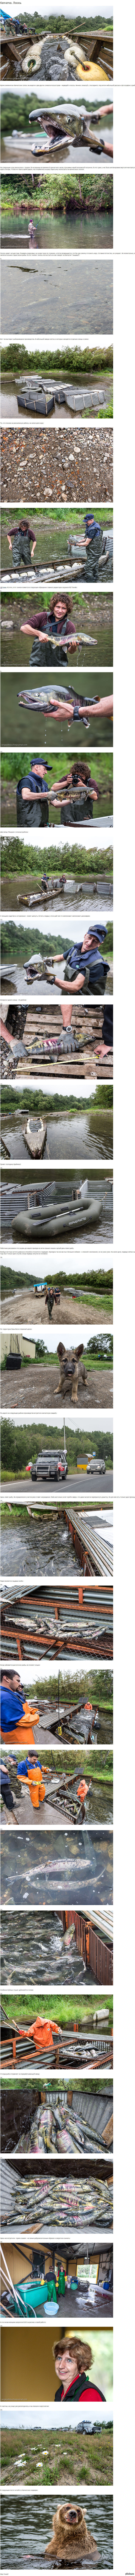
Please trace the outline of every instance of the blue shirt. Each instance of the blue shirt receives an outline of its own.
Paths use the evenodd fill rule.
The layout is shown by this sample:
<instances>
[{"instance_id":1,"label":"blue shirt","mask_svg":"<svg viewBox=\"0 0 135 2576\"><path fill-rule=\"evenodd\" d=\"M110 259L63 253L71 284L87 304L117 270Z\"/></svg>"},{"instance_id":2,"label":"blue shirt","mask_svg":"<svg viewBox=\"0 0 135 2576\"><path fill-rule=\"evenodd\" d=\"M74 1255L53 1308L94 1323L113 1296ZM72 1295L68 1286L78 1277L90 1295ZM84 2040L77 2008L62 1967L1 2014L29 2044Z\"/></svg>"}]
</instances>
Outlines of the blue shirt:
<instances>
[{"instance_id":1,"label":"blue shirt","mask_svg":"<svg viewBox=\"0 0 135 2576\"><path fill-rule=\"evenodd\" d=\"M18 793L22 793L23 786L31 789L33 795L36 797L38 791L41 795L47 796L48 792L47 781L40 778L39 771L34 771L31 766L30 772L17 782L18 789Z\"/></svg>"},{"instance_id":2,"label":"blue shirt","mask_svg":"<svg viewBox=\"0 0 135 2576\"><path fill-rule=\"evenodd\" d=\"M13 1732L22 1718L24 1705L22 1692L12 1691L12 1684L11 1686L11 1690L2 1683L1 1686L1 1726L3 1733L9 1732L9 1727Z\"/></svg>"},{"instance_id":3,"label":"blue shirt","mask_svg":"<svg viewBox=\"0 0 135 2576\"><path fill-rule=\"evenodd\" d=\"M92 517L87 513L85 519L85 530L86 536L88 536L92 539L96 533L100 535L100 523L97 522L97 519L95 522L93 515Z\"/></svg>"}]
</instances>

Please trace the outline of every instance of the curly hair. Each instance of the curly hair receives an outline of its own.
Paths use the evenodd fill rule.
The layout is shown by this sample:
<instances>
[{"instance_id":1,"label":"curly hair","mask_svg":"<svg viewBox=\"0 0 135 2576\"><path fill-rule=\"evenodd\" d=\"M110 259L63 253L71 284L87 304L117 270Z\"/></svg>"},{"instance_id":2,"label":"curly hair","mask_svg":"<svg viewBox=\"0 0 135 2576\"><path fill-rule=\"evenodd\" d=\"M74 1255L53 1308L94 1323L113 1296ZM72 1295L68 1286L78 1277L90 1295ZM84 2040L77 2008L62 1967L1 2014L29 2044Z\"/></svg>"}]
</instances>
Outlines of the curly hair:
<instances>
[{"instance_id":1,"label":"curly hair","mask_svg":"<svg viewBox=\"0 0 135 2576\"><path fill-rule=\"evenodd\" d=\"M61 2336L55 2338L53 2346L53 2356L55 2361L59 2356L63 2358L66 2351L66 2346L69 2353L79 2372L84 2368L85 2371L90 2370L92 2359L92 2349L85 2340L80 2337L79 2333L71 2334L67 2330L67 2334L62 2331Z\"/></svg>"}]
</instances>

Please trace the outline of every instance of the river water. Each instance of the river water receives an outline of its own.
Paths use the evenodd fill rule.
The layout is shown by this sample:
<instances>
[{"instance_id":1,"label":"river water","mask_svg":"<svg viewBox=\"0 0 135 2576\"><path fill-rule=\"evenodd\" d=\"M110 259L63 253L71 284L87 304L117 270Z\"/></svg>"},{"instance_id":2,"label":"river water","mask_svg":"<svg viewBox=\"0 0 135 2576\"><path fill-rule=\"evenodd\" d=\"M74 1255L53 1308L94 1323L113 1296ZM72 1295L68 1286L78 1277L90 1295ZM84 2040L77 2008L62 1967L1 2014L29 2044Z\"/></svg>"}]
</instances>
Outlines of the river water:
<instances>
[{"instance_id":1,"label":"river water","mask_svg":"<svg viewBox=\"0 0 135 2576\"><path fill-rule=\"evenodd\" d=\"M80 133L80 101L78 110L72 106L70 114L62 98L58 106L57 98L53 100L53 111L63 119L63 141L50 143L50 148L45 149L45 138L35 118L34 129L29 125L29 130L25 122L25 102L27 98L27 90L24 95L24 109L22 104L22 124L15 125L14 120L17 115L17 93L11 88L13 122L10 127L10 132L6 132L6 95L4 99L4 127L1 137L1 157L2 165L12 161L13 169L25 161L26 169L35 159L36 169L40 173L50 166L60 168L67 163L74 170L79 161L79 170L96 169L97 175L108 173L109 163L105 156L105 144L109 144L111 151L113 142L113 106L104 116L100 112L101 102L93 97L88 107L88 97L84 95L81 104L82 116L85 120L84 133ZM36 95L34 89L29 95L29 114L36 104ZM92 141L87 140L89 117L91 130L93 121ZM97 133L97 144L100 150L94 149L95 129ZM50 107L49 96L46 102L46 116ZM41 103L39 93L37 115ZM112 160L110 166L112 174ZM47 148L49 139L47 136Z\"/></svg>"},{"instance_id":2,"label":"river water","mask_svg":"<svg viewBox=\"0 0 135 2576\"><path fill-rule=\"evenodd\" d=\"M58 2487L56 2493L53 2488L53 2500L41 2496L36 2498L33 2493L25 2499L1 2499L1 2566L25 2566L27 2559L30 2566L40 2567L45 2564L45 2550L51 2539L53 2514L61 2503L61 2490L59 2496ZM82 2493L88 2533L93 2533L97 2552L97 2566L109 2568L113 2566L113 2499L92 2496L89 2505ZM38 2446L38 2433L35 2437L36 2449ZM56 2566L56 2559L50 2562Z\"/></svg>"},{"instance_id":3,"label":"river water","mask_svg":"<svg viewBox=\"0 0 135 2576\"><path fill-rule=\"evenodd\" d=\"M88 1154L88 1163L94 1158L96 1164L112 1155L112 1111L101 1112L101 1129L98 1122L98 1131L96 1137L96 1130L92 1130L92 1112L85 1112L83 1117L78 1109L77 1115L71 1119L63 1116L47 1117L47 1137L45 1153L45 1160L47 1151L51 1161L57 1153L57 1160L69 1161L73 1154L82 1157ZM3 1158L4 1142L13 1163L25 1163L31 1174L30 1156L24 1139L22 1121L16 1113L13 1125L1 1117L1 1157ZM23 979L18 970L14 970L15 991L23 989ZM36 983L36 993L38 988Z\"/></svg>"},{"instance_id":4,"label":"river water","mask_svg":"<svg viewBox=\"0 0 135 2576\"><path fill-rule=\"evenodd\" d=\"M31 1912L26 1912L24 1918L18 1907L17 1916L12 1910L12 1924L7 1909L1 1916L1 1971L3 1983L12 1988L13 1982L17 1983L17 1991L36 1982L36 1991L41 1991L41 1985L51 1980L54 1989L54 1982L61 1990L61 1978L64 1989L82 1987L86 1973L84 1960L77 1949L72 1930L65 1937L59 1913L50 1909L36 1913L36 1893L34 1893L34 1905ZM95 1970L90 1970L87 1963L87 1984L95 1985Z\"/></svg>"},{"instance_id":5,"label":"river water","mask_svg":"<svg viewBox=\"0 0 135 2576\"><path fill-rule=\"evenodd\" d=\"M51 330L70 333L75 329L80 330L80 304L83 326L89 332L108 334L113 332L113 264L111 260L89 261L82 258L80 272L79 259L62 258L45 261L34 260L34 252L30 259L19 263L13 258L1 256L1 330L12 333L16 336L17 331L25 333L31 329L37 332Z\"/></svg>"},{"instance_id":6,"label":"river water","mask_svg":"<svg viewBox=\"0 0 135 2576\"><path fill-rule=\"evenodd\" d=\"M98 214L82 213L80 209L77 213L67 214L47 213L39 217L38 213L34 214L34 203L33 205L33 219L35 236L32 251L44 249L81 251L86 249L113 250L113 215L99 211ZM10 249L20 247L30 249L29 236L29 218L28 211L26 215L12 216L10 224L8 216L1 224L1 248Z\"/></svg>"},{"instance_id":7,"label":"river water","mask_svg":"<svg viewBox=\"0 0 135 2576\"><path fill-rule=\"evenodd\" d=\"M52 507L50 513L47 506L38 515L36 520L36 506L34 510L34 527L36 539L35 570L35 579L38 574L42 575L45 567L45 582L51 580L53 573L60 576L60 570L63 578L67 573L69 585L74 582L74 565L70 563L70 552L68 552L68 542L85 535L85 512L84 507L75 509L72 503L60 511ZM5 570L9 578L9 550L7 550L7 530L3 515L1 530L1 572ZM79 586L88 576L88 588L91 587L90 583L89 566L87 576L87 559L84 554L84 562L82 570L81 559L76 560L75 585L79 580ZM106 507L105 524L107 532L112 532L113 518L112 508ZM108 580L112 578L112 574L109 570L109 559L107 565L107 610L108 608ZM94 604L95 628L97 619L97 589ZM106 578L105 567L105 556L103 556L103 575L104 583ZM98 505L95 505L95 519L99 520L99 514ZM100 506L101 536L102 547L102 512ZM100 568L100 587L102 577ZM34 593L34 574L33 576L33 595ZM91 599L90 601L90 617L91 615ZM25 586L23 597L25 596Z\"/></svg>"},{"instance_id":8,"label":"river water","mask_svg":"<svg viewBox=\"0 0 135 2576\"><path fill-rule=\"evenodd\" d=\"M101 694L102 694L102 667L104 675L108 669L108 688L112 690L113 680L113 604L112 595L103 599L97 591L95 604L93 607L92 596L89 604L88 595L81 592L79 600L75 591L70 589L70 614L75 616L75 622L77 638L75 657L71 652L66 665L60 659L60 651L58 638L56 648L58 662L54 666L54 677L60 673L65 685L66 672L75 677L75 668L78 674L84 668L90 669L92 674L95 668L95 681L97 686L97 660ZM21 669L31 671L32 635L22 633L22 622L27 614L31 617L33 607L40 610L45 605L49 606L49 597L44 601L42 592L35 594L34 603L32 593L26 594L22 591L19 599L12 586L12 602L4 591L1 602L1 664L15 666L20 675L18 684L21 688ZM45 653L44 648L44 660L39 669L46 670ZM7 561L7 572L9 569L9 555ZM53 662L52 664L52 683L53 685ZM82 634L82 643L78 640ZM6 414L8 406L6 397ZM105 677L103 683L105 689Z\"/></svg>"},{"instance_id":9,"label":"river water","mask_svg":"<svg viewBox=\"0 0 135 2576\"><path fill-rule=\"evenodd\" d=\"M29 1519L26 1509L17 1514L17 1509L1 1522L1 1574L6 1576L27 1575L48 1575L55 1574L73 1575L74 1565L74 1555L70 1531L66 1523L62 1507L38 1509L34 1506ZM104 1514L101 1525L101 1516L92 1512L86 1513L87 1541L97 1539L101 1526L104 1535ZM109 1515L109 1528L110 1540L112 1533L112 1511ZM85 1513L84 1515L84 1544L85 1542Z\"/></svg>"},{"instance_id":10,"label":"river water","mask_svg":"<svg viewBox=\"0 0 135 2576\"><path fill-rule=\"evenodd\" d=\"M38 1851L38 1836L34 1838L32 1833L21 1834L14 1829L13 1841L5 1826L1 1842L1 1905L13 1907L41 1905L47 1906L48 1894L51 1902L81 1905L81 1909L96 1904L112 1905L113 1846L111 1832L93 1835L85 1827L77 1832L57 1832L56 1836L49 1831L40 1833L40 1847Z\"/></svg>"}]
</instances>

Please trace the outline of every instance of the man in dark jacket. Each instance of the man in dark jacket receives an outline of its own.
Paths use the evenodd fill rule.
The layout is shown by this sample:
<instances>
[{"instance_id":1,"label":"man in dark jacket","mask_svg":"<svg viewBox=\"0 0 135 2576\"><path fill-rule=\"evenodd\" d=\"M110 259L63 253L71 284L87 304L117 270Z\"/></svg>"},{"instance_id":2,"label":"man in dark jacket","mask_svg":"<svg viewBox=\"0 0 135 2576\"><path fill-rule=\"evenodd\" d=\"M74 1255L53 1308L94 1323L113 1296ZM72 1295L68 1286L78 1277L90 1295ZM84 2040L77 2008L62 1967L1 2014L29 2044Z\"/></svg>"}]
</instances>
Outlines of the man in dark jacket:
<instances>
[{"instance_id":1,"label":"man in dark jacket","mask_svg":"<svg viewBox=\"0 0 135 2576\"><path fill-rule=\"evenodd\" d=\"M17 782L16 801L17 823L24 830L26 826L30 828L30 825L36 829L40 827L44 829L45 825L49 823L49 809L47 793L47 771L50 766L46 760L45 764L39 754L35 754L30 763L30 768L29 772Z\"/></svg>"},{"instance_id":2,"label":"man in dark jacket","mask_svg":"<svg viewBox=\"0 0 135 2576\"><path fill-rule=\"evenodd\" d=\"M93 512L87 511L85 518L86 555L87 557L87 574L89 581L98 579L98 570L100 545L101 531L101 526L97 519L95 521Z\"/></svg>"},{"instance_id":3,"label":"man in dark jacket","mask_svg":"<svg viewBox=\"0 0 135 2576\"><path fill-rule=\"evenodd\" d=\"M76 942L60 961L56 955L54 963L54 980L65 990L79 991L96 990L101 992L105 989L107 972L107 965L104 961L101 951L102 941L104 946L107 934L105 927L97 924L97 928L86 931L83 942Z\"/></svg>"},{"instance_id":4,"label":"man in dark jacket","mask_svg":"<svg viewBox=\"0 0 135 2576\"><path fill-rule=\"evenodd\" d=\"M4 1761L3 1761L1 1765L0 1772L0 1790L2 1799L8 1810L13 1810L14 1802L10 1783L10 1779Z\"/></svg>"}]
</instances>

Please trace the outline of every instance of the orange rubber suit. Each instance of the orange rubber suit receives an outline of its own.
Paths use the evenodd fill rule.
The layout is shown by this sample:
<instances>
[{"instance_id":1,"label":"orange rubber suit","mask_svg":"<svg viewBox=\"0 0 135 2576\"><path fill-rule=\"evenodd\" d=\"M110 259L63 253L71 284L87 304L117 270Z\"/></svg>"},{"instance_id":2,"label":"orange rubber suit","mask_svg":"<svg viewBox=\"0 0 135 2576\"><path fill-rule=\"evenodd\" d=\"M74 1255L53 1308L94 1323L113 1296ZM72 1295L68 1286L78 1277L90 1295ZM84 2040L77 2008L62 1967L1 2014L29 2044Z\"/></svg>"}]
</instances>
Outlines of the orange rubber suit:
<instances>
[{"instance_id":1,"label":"orange rubber suit","mask_svg":"<svg viewBox=\"0 0 135 2576\"><path fill-rule=\"evenodd\" d=\"M41 1767L36 1763L30 1770L28 1778L28 1782L31 1801L33 1807L39 1808L39 1804L45 1801L45 1788L44 1777L41 1771Z\"/></svg>"},{"instance_id":2,"label":"orange rubber suit","mask_svg":"<svg viewBox=\"0 0 135 2576\"><path fill-rule=\"evenodd\" d=\"M21 2025L19 2031L19 2036L25 2038L25 2037L34 2038L36 2050L39 2056L39 2050L43 2053L51 2047L53 2031L58 2035L58 2026L57 2022L50 2022L50 2020L45 2021L38 2016L37 2015L36 2021L29 2025L25 2026ZM14 2063L16 2060L16 2038L13 2037L13 2055Z\"/></svg>"},{"instance_id":3,"label":"orange rubber suit","mask_svg":"<svg viewBox=\"0 0 135 2576\"><path fill-rule=\"evenodd\" d=\"M82 1779L79 1784L77 1792L77 1796L80 1800L80 1802L84 1803L84 1800L88 1793L88 1785L85 1780L86 1779Z\"/></svg>"},{"instance_id":4,"label":"orange rubber suit","mask_svg":"<svg viewBox=\"0 0 135 2576\"><path fill-rule=\"evenodd\" d=\"M22 1747L25 1742L27 1746L34 1745L34 1728L39 1722L39 1712L38 1708L32 1708L27 1700L24 1703L24 1707L17 1724L15 1727L15 1734L13 1737L13 1728L6 1729L6 1743L11 1746L14 1742L14 1749L17 1743L21 1743ZM5 1733L1 1726L1 1736L5 1742ZM34 1719L34 1724L32 1723L32 1719Z\"/></svg>"}]
</instances>

